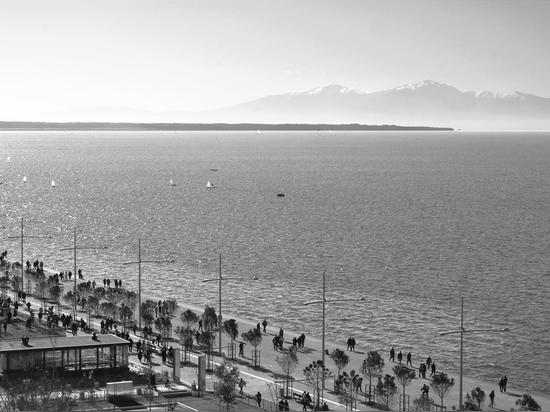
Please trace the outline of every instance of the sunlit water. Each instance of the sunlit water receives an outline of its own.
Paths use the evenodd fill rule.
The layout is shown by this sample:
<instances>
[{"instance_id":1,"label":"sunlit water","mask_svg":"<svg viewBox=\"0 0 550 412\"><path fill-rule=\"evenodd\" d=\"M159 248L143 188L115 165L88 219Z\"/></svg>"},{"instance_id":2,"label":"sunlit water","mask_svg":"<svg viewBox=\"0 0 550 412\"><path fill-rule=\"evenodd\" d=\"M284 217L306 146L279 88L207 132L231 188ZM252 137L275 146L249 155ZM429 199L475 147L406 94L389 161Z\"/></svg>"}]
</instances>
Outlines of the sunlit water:
<instances>
[{"instance_id":1,"label":"sunlit water","mask_svg":"<svg viewBox=\"0 0 550 412\"><path fill-rule=\"evenodd\" d=\"M224 305L236 316L260 320L266 317L271 324L320 336L320 306L302 306L305 301L320 298L322 271L327 273L327 299L365 296L365 302L327 304L327 330L330 340L344 345L348 336L354 336L363 350L395 348L412 353L414 360L431 354L441 370L458 371L458 336L439 336L439 332L459 328L459 295L465 295L465 328L510 328L509 333L482 333L467 335L465 343L465 374L493 381L506 372L513 387L550 393L550 221L550 134L536 133L469 134L465 133L196 133L0 132L1 246L13 261L19 259L19 242L6 237L19 234L19 217L26 217L26 235L53 235L52 240L26 238L25 259L39 259L55 269L72 269L72 252L59 250L72 245L72 227L78 227L78 246L108 245L108 249L78 251L78 264L88 278L122 278L126 287L137 288L137 267L120 264L137 258L137 238L142 238L142 259L175 259L177 263L144 265L145 293L156 298L172 297L196 306L217 305L217 285L200 281L217 276L218 253L223 252L223 271L226 276L240 276L245 279L224 282ZM207 179L217 186L206 190Z\"/></svg>"}]
</instances>

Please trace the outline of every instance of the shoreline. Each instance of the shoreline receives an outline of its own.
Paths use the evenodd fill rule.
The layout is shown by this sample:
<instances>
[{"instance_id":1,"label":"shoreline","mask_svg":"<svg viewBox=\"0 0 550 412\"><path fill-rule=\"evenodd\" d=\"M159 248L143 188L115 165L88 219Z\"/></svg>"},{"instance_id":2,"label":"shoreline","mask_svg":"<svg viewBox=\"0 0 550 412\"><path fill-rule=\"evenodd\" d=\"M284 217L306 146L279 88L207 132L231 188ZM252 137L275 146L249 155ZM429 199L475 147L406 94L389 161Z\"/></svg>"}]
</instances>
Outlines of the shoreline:
<instances>
[{"instance_id":1,"label":"shoreline","mask_svg":"<svg viewBox=\"0 0 550 412\"><path fill-rule=\"evenodd\" d=\"M268 317L267 333L262 335L270 339L263 339L260 347L262 351L262 367L275 374L281 374L280 368L274 361L273 355L279 355L280 351L272 353L271 337L277 333L281 326L285 332L285 348L293 337L297 337L303 332L287 329L282 325L275 324ZM386 364L384 373L392 374L390 369L398 363L391 363L387 360L390 347L384 349L376 348L366 348L364 344L359 343L356 352L345 351L350 357L350 364L342 370L359 370L362 360L366 357L366 350L376 350L380 353ZM497 392L497 382L492 383L485 380L464 376L464 389L465 393L478 386L486 390L487 396L491 389L498 395L496 404L500 404L503 395ZM236 341L240 340L240 334L250 329L255 328L257 323L264 319L252 320L252 317L233 316L230 309L226 310L222 309L223 320L236 319L239 329L239 335ZM542 410L550 410L550 399L547 394L533 390L525 391L515 391L513 385L509 385L510 391L505 395L511 397L520 396L524 393L529 393L542 406ZM172 331L178 326L182 325L180 318L181 313L188 309L193 310L199 316L205 309L195 304L176 300L178 306L172 318ZM305 348L314 360L321 360L320 348L322 341L321 337L306 335ZM445 404L448 408L452 406L453 392L458 399L458 388L459 374L453 371L437 370L455 379L455 385L445 400ZM340 343L325 339L325 348L330 352L336 348L345 350L344 342ZM420 392L414 388L426 382L424 379L416 378L406 392L410 394ZM332 371L336 369L329 355L325 356L326 367ZM101 280L89 275L82 279L76 283L95 280L99 288ZM297 379L303 378L301 371L304 365L300 365L292 375ZM74 279L69 280L63 280L62 285L70 285L64 291L72 290ZM228 343L229 339L226 334L222 332L222 347ZM142 291L142 302L148 299L158 301ZM60 273L46 266L44 270L45 274ZM418 365L418 360L423 358L413 354L413 365ZM175 341L174 346L181 346L177 338L172 332L172 337ZM213 343L213 350L218 348L218 335ZM208 305L218 311L217 302ZM397 353L405 348L395 348ZM506 410L516 407L508 405ZM12 273L19 269L11 269ZM240 361L237 366L241 368ZM267 351L268 355L264 355Z\"/></svg>"}]
</instances>

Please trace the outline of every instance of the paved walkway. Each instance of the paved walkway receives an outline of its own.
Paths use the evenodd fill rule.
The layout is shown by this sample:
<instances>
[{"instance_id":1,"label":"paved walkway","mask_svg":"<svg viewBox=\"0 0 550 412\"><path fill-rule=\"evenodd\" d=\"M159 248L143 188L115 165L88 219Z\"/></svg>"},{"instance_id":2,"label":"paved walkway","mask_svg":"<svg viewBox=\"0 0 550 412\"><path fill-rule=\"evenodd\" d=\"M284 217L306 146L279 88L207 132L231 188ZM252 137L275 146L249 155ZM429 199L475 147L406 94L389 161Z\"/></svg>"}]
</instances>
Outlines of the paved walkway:
<instances>
[{"instance_id":1,"label":"paved walkway","mask_svg":"<svg viewBox=\"0 0 550 412\"><path fill-rule=\"evenodd\" d=\"M279 332L279 325L269 325L258 348L260 355L260 368L251 367L252 353L253 349L249 345L245 346L244 356L231 360L238 368L242 377L247 383L244 392L247 402L254 403L254 395L259 391L262 395L264 409L276 410L277 387L273 386L274 381L280 383L283 379L283 374L275 359L282 353L274 350L272 341L274 334ZM509 385L508 393L501 393L496 382L488 383L464 377L464 391L468 392L479 385L487 395L484 410L510 410L517 407L515 402L521 394ZM295 393L310 392L314 398L313 390L305 384L302 371L310 363L321 359L321 340L307 336L304 348L298 350L298 364L293 374L296 380L293 384ZM219 402L211 396L205 398L182 398L183 406L176 405L176 410L218 410ZM198 381L196 364L198 352L193 352L191 360L193 365L180 367L181 383L189 388L193 383ZM354 352L345 350L351 360L345 369L348 373L353 369L358 372L368 350L359 344ZM338 397L330 391L334 385L334 377L327 379L324 400L331 410L346 410L345 406L340 403ZM429 384L429 379L421 379L417 378L405 389L410 398L410 404L421 395L421 389L424 384ZM458 405L458 375L442 370L455 379L455 384L450 393L444 400L444 405L450 410ZM172 382L172 365L163 365L159 354L153 358L155 372L160 376L168 376ZM537 394L532 394L543 410L550 410L550 400L548 396ZM384 374L394 375L391 370L395 364L388 359L389 352L381 353L385 361ZM239 333L256 326L254 322L238 319ZM326 341L326 349L329 353L336 348L346 350L346 342L336 343ZM131 368L145 368L147 364L139 362L134 350L130 357ZM292 338L300 336L298 332L285 331L285 348L291 345ZM495 408L488 407L488 395L491 390L496 391ZM337 370L333 362L327 354L325 364L334 374ZM290 410L302 410L302 406L289 398ZM367 407L364 403L357 402L357 410L367 411L376 409ZM210 373L207 377L207 388L212 388L215 379ZM180 308L173 321L175 328L179 323L179 313L188 308ZM228 335L222 334L222 346L226 347L229 342ZM249 405L235 410L258 410L254 405ZM363 390L368 392L368 378L363 378ZM430 396L439 404L439 399L430 388ZM413 366L418 368L419 362L413 353ZM31 298L34 308L40 307L38 303ZM214 362L218 363L223 359L216 355ZM203 405L197 408L190 405L196 402ZM94 320L95 328L99 330L99 321ZM77 318L87 319L87 315L79 314ZM181 347L174 341L174 349ZM214 344L217 350L218 341L217 337ZM134 342L140 337L133 336ZM394 404L394 409L398 409L398 404ZM400 349L395 347L397 354ZM403 389L398 385L399 392ZM202 399L207 404L201 404ZM225 320L230 317L224 315Z\"/></svg>"}]
</instances>

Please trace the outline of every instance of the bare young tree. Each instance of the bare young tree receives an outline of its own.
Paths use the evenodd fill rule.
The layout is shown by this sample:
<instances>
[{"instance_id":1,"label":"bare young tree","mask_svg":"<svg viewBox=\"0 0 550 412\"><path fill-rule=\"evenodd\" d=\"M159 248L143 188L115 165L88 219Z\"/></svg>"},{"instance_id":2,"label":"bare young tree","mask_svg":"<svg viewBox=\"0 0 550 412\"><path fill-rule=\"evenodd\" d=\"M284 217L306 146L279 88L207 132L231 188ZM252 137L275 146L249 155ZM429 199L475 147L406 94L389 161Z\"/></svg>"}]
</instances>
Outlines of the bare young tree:
<instances>
[{"instance_id":1,"label":"bare young tree","mask_svg":"<svg viewBox=\"0 0 550 412\"><path fill-rule=\"evenodd\" d=\"M361 372L364 376L369 378L369 401L372 397L372 377L376 377L380 376L383 370L384 365L384 361L381 355L376 351L369 351L366 358L363 362L361 368Z\"/></svg>"},{"instance_id":2,"label":"bare young tree","mask_svg":"<svg viewBox=\"0 0 550 412\"><path fill-rule=\"evenodd\" d=\"M231 339L230 349L228 352L230 358L233 359L235 356L235 340L238 335L238 327L237 323L235 319L230 319L223 322L223 327L225 332Z\"/></svg>"},{"instance_id":3,"label":"bare young tree","mask_svg":"<svg viewBox=\"0 0 550 412\"><path fill-rule=\"evenodd\" d=\"M260 329L254 328L246 332L241 334L242 338L249 343L254 347L253 366L258 368L259 364L257 347L261 344L262 340L262 334Z\"/></svg>"},{"instance_id":4,"label":"bare young tree","mask_svg":"<svg viewBox=\"0 0 550 412\"><path fill-rule=\"evenodd\" d=\"M288 350L282 356L278 356L275 360L285 374L285 382L284 393L286 397L290 396L289 392L290 376L295 369L298 363L297 350L296 346L290 346Z\"/></svg>"},{"instance_id":5,"label":"bare young tree","mask_svg":"<svg viewBox=\"0 0 550 412\"><path fill-rule=\"evenodd\" d=\"M430 384L433 390L437 393L441 400L441 406L443 406L443 402L444 398L449 392L454 385L454 378L449 378L446 374L442 373L434 374L434 375Z\"/></svg>"},{"instance_id":6,"label":"bare young tree","mask_svg":"<svg viewBox=\"0 0 550 412\"><path fill-rule=\"evenodd\" d=\"M330 357L334 362L338 370L335 383L338 385L336 389L338 392L340 387L341 381L341 370L347 366L349 362L349 356L343 351L337 348L330 353Z\"/></svg>"},{"instance_id":7,"label":"bare young tree","mask_svg":"<svg viewBox=\"0 0 550 412\"><path fill-rule=\"evenodd\" d=\"M320 408L320 394L324 379L325 380L331 376L330 370L326 368L321 360L313 362L304 369L303 373L307 382L309 386L311 386L316 394L316 399L315 408Z\"/></svg>"},{"instance_id":8,"label":"bare young tree","mask_svg":"<svg viewBox=\"0 0 550 412\"><path fill-rule=\"evenodd\" d=\"M411 382L416 376L415 371L411 369L404 365L396 365L393 369L394 375L395 373L396 378L402 386L403 390L403 410L405 410L406 400L406 396L405 389Z\"/></svg>"},{"instance_id":9,"label":"bare young tree","mask_svg":"<svg viewBox=\"0 0 550 412\"><path fill-rule=\"evenodd\" d=\"M392 410L395 402L395 398L394 397L397 392L397 388L395 382L395 377L387 374L383 377L378 377L378 381L376 386L375 391L377 395L377 402L379 397L383 398L385 406L388 410Z\"/></svg>"}]
</instances>

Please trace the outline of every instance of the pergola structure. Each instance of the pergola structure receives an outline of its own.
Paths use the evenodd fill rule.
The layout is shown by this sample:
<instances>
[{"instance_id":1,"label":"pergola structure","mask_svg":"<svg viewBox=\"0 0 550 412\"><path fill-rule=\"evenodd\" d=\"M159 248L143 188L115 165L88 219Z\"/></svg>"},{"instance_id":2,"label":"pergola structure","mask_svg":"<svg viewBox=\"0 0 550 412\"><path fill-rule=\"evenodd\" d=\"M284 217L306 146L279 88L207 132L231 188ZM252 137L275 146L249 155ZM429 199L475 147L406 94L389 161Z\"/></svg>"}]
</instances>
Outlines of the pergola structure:
<instances>
[{"instance_id":1,"label":"pergola structure","mask_svg":"<svg viewBox=\"0 0 550 412\"><path fill-rule=\"evenodd\" d=\"M66 371L92 370L120 368L128 367L128 359L129 341L111 334L98 334L96 341L89 335L62 337L57 336L34 338L30 339L26 345L20 340L0 341L0 374L23 370L28 368L35 369L62 369Z\"/></svg>"}]
</instances>

